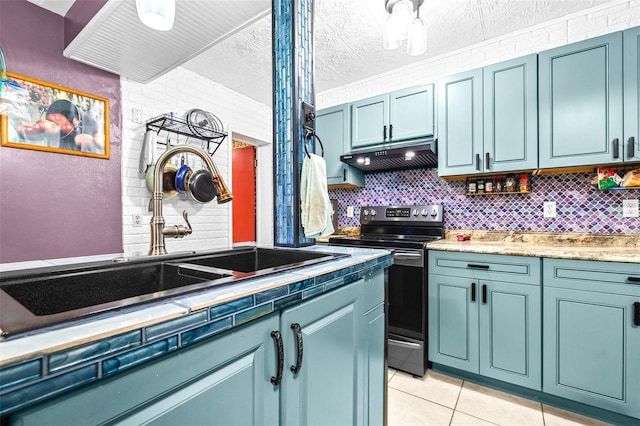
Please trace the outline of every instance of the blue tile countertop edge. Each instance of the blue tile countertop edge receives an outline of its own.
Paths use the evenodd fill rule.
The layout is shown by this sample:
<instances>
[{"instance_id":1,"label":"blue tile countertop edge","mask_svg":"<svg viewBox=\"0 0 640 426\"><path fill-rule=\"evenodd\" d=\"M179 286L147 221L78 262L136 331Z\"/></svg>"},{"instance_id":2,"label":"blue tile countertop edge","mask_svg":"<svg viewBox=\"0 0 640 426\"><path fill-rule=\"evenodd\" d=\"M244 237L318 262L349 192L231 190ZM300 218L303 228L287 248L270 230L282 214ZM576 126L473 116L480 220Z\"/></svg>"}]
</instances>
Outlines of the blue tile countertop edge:
<instances>
[{"instance_id":1,"label":"blue tile countertop edge","mask_svg":"<svg viewBox=\"0 0 640 426\"><path fill-rule=\"evenodd\" d=\"M165 303L143 306L137 311L113 317L0 342L0 415L4 415L86 384L112 376L147 361L152 360L233 328L359 279L375 270L389 267L393 263L389 251L340 247L314 246L304 248L328 252L345 253L351 256L305 268L246 281L230 287L217 289Z\"/></svg>"}]
</instances>

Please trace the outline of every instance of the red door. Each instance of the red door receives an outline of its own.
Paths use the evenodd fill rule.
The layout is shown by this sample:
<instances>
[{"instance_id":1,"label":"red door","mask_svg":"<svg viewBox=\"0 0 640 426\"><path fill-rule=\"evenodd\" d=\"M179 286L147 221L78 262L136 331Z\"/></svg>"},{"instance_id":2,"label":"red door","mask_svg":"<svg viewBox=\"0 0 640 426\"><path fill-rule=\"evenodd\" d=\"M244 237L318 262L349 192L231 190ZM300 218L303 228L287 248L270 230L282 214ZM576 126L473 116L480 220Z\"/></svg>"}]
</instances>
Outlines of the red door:
<instances>
[{"instance_id":1,"label":"red door","mask_svg":"<svg viewBox=\"0 0 640 426\"><path fill-rule=\"evenodd\" d=\"M232 162L233 202L233 243L244 242L256 242L256 208L255 204L256 200L255 167L255 146L246 146L232 149Z\"/></svg>"}]
</instances>

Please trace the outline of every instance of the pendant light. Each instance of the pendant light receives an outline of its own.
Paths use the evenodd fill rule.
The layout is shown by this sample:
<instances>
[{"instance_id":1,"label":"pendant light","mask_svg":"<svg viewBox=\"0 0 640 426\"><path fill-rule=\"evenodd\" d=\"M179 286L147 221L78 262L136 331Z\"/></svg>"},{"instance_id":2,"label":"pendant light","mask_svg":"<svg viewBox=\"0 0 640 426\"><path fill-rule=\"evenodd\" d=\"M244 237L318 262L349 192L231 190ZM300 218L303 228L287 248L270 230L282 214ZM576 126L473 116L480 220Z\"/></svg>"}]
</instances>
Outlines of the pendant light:
<instances>
[{"instance_id":1,"label":"pendant light","mask_svg":"<svg viewBox=\"0 0 640 426\"><path fill-rule=\"evenodd\" d=\"M176 7L175 0L136 0L136 7L139 18L143 24L155 30L164 31L169 31L173 26L175 15L175 9Z\"/></svg>"},{"instance_id":2,"label":"pendant light","mask_svg":"<svg viewBox=\"0 0 640 426\"><path fill-rule=\"evenodd\" d=\"M419 7L423 4L424 0L385 0L385 8L389 14L386 21L383 36L383 47L386 49L395 49L401 46L403 40L407 39L407 53L412 56L420 55L426 52L426 30L424 22L419 16ZM414 14L417 10L417 16L414 20Z\"/></svg>"},{"instance_id":3,"label":"pendant light","mask_svg":"<svg viewBox=\"0 0 640 426\"><path fill-rule=\"evenodd\" d=\"M418 56L424 54L426 51L427 44L426 29L423 21L420 17L419 12L419 6L417 10L417 15L416 19L412 22L408 32L407 41L407 54L411 56Z\"/></svg>"}]
</instances>

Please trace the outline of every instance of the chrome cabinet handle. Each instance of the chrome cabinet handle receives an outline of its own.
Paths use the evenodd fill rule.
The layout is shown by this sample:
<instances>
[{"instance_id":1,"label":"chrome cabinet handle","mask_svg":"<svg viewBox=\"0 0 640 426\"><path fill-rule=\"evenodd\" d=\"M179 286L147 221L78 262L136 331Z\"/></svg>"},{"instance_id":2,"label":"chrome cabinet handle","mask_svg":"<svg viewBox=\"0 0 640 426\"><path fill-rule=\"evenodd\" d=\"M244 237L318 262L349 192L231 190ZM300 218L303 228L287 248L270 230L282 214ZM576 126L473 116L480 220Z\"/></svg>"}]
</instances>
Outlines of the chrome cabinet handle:
<instances>
[{"instance_id":1,"label":"chrome cabinet handle","mask_svg":"<svg viewBox=\"0 0 640 426\"><path fill-rule=\"evenodd\" d=\"M296 338L297 356L296 366L292 365L290 369L294 374L298 374L301 370L303 358L303 339L300 324L296 323L291 324L291 328L294 332Z\"/></svg>"},{"instance_id":2,"label":"chrome cabinet handle","mask_svg":"<svg viewBox=\"0 0 640 426\"><path fill-rule=\"evenodd\" d=\"M271 336L274 340L276 346L277 356L277 371L276 376L271 376L271 383L274 385L280 385L283 376L284 362L284 354L283 343L281 335L279 331L272 331Z\"/></svg>"}]
</instances>

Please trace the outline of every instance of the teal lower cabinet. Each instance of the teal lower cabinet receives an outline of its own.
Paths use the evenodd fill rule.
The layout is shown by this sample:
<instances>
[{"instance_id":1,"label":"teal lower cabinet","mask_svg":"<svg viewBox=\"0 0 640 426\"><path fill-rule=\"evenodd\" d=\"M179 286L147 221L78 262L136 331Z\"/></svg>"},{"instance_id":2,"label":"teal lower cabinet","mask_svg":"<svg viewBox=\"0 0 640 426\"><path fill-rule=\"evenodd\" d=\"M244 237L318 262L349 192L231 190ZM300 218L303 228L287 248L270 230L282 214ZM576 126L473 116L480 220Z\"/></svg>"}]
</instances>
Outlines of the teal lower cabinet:
<instances>
[{"instance_id":1,"label":"teal lower cabinet","mask_svg":"<svg viewBox=\"0 0 640 426\"><path fill-rule=\"evenodd\" d=\"M316 424L339 425L355 425L362 422L363 414L363 388L362 373L363 363L361 350L363 327L364 280L360 280L356 283L283 311L280 321L285 350L285 373L282 381L280 403L282 425L307 425ZM292 371L300 366L298 373Z\"/></svg>"},{"instance_id":2,"label":"teal lower cabinet","mask_svg":"<svg viewBox=\"0 0 640 426\"><path fill-rule=\"evenodd\" d=\"M107 424L130 425L292 425L315 424L347 425L384 424L385 367L384 362L384 270L378 270L356 281L216 336L98 382L11 414L10 424L26 425L88 425ZM278 356L278 341L282 342L282 357Z\"/></svg>"},{"instance_id":3,"label":"teal lower cabinet","mask_svg":"<svg viewBox=\"0 0 640 426\"><path fill-rule=\"evenodd\" d=\"M536 258L429 251L429 359L435 363L536 390L541 390L541 316L540 260Z\"/></svg>"},{"instance_id":4,"label":"teal lower cabinet","mask_svg":"<svg viewBox=\"0 0 640 426\"><path fill-rule=\"evenodd\" d=\"M155 362L141 366L126 374L120 374L97 384L85 387L11 415L12 423L23 425L92 425L103 424L136 425L146 424L161 425L210 425L254 424L277 425L279 418L279 391L270 382L270 377L276 373L276 354L270 332L278 328L278 315L273 315L256 322L164 357Z\"/></svg>"},{"instance_id":5,"label":"teal lower cabinet","mask_svg":"<svg viewBox=\"0 0 640 426\"><path fill-rule=\"evenodd\" d=\"M626 264L605 262L543 259L544 281L544 351L543 358L544 364L543 391L547 393L628 416L640 418L640 264Z\"/></svg>"}]
</instances>

